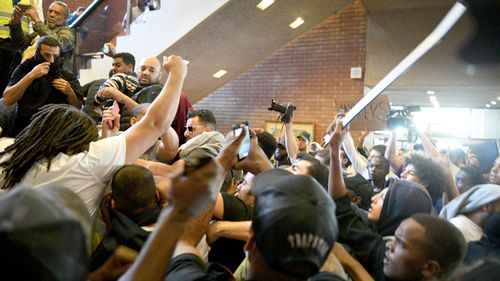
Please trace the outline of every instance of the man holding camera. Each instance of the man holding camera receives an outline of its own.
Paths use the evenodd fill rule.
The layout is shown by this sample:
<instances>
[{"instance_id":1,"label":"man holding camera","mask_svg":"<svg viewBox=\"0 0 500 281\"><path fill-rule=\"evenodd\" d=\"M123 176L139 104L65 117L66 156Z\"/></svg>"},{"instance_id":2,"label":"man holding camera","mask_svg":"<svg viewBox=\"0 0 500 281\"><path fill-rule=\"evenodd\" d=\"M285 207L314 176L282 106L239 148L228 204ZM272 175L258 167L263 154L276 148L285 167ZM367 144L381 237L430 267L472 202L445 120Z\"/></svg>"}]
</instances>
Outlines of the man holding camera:
<instances>
[{"instance_id":1,"label":"man holding camera","mask_svg":"<svg viewBox=\"0 0 500 281\"><path fill-rule=\"evenodd\" d=\"M8 1L0 1L0 92L3 92L8 83L11 69L11 63L14 58L17 48L11 38L9 27L13 24L12 12L15 5L22 5L26 6L31 5L37 7L37 10L41 5L41 0L10 0ZM22 32L29 33L29 19L25 17L23 18L19 18L19 28Z\"/></svg>"},{"instance_id":2,"label":"man holding camera","mask_svg":"<svg viewBox=\"0 0 500 281\"><path fill-rule=\"evenodd\" d=\"M13 74L6 89L3 94L4 103L9 106L17 102L18 106L14 116L14 124L12 129L7 135L14 137L26 127L30 122L32 116L37 112L39 108L47 104L69 104L79 109L81 106L83 98L79 82L73 74L63 69L61 65L60 54L60 46L58 41L54 37L43 36L37 41L35 56L18 65Z\"/></svg>"},{"instance_id":3,"label":"man holding camera","mask_svg":"<svg viewBox=\"0 0 500 281\"><path fill-rule=\"evenodd\" d=\"M31 42L24 42L27 41L31 41L36 35L41 36L49 36L54 38L59 42L60 48L60 55L63 61L63 66L66 70L71 71L73 70L73 56L75 45L75 34L73 30L65 24L70 12L67 4L61 1L53 1L47 11L47 19L46 24L33 6L15 6L14 14L14 18L28 15L34 23L33 26L34 33L26 38L19 28L19 24L15 24L11 26L11 33L12 39L21 45L28 44Z\"/></svg>"}]
</instances>

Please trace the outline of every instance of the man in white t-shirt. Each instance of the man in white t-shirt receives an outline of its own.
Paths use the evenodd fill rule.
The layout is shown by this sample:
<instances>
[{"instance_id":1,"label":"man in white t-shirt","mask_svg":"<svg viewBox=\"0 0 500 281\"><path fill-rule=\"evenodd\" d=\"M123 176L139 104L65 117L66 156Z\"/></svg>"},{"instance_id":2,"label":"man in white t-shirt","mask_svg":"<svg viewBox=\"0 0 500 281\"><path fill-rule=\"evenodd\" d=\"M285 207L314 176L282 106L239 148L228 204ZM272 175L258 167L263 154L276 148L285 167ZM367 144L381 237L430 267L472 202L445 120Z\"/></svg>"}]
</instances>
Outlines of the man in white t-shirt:
<instances>
[{"instance_id":1,"label":"man in white t-shirt","mask_svg":"<svg viewBox=\"0 0 500 281\"><path fill-rule=\"evenodd\" d=\"M4 176L0 181L1 189L10 189L20 182L33 187L38 187L56 184L71 189L80 196L85 203L92 218L94 218L106 185L115 171L124 164L132 163L140 157L147 149L153 145L163 131L170 126L175 116L182 86L187 70L185 62L179 56L172 56L168 58L164 57L163 67L169 72L168 80L158 97L154 101L141 121L121 135L96 141L97 137L96 125L92 119L84 113L67 105L49 105L42 107L38 113L33 116L32 121L16 138L13 144L5 148L0 154L0 167ZM115 124L119 122L119 115L112 120L104 120ZM109 130L111 126L104 126L103 130Z\"/></svg>"}]
</instances>

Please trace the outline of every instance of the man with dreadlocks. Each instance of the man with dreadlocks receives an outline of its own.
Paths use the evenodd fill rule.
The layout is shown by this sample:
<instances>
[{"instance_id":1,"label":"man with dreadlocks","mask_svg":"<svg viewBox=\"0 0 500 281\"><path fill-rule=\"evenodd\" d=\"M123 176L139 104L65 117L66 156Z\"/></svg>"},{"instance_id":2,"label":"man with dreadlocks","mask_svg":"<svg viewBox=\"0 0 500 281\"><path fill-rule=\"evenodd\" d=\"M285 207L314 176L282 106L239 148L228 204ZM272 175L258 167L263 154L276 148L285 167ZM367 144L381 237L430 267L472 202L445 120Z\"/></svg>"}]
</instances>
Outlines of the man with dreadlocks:
<instances>
[{"instance_id":1,"label":"man with dreadlocks","mask_svg":"<svg viewBox=\"0 0 500 281\"><path fill-rule=\"evenodd\" d=\"M62 68L60 57L60 44L55 38L44 36L39 39L37 43L35 56L22 63L15 69L7 87L3 94L5 105L11 105L17 102L18 106L14 116L14 123L12 131L7 133L11 136L15 136L28 125L32 116L44 105L53 103L58 104L69 104L79 109L82 106L83 96L79 82L73 74L63 69Z\"/></svg>"},{"instance_id":2,"label":"man with dreadlocks","mask_svg":"<svg viewBox=\"0 0 500 281\"><path fill-rule=\"evenodd\" d=\"M186 65L180 56L172 56L164 59L163 66L169 73L167 82L159 95L152 104L141 121L120 135L96 141L97 137L96 123L87 115L70 105L52 104L42 107L39 112L34 115L32 121L0 155L0 168L3 174L0 184L2 189L11 189L19 182L35 188L50 185L59 185L70 189L77 193L85 203L92 218L94 219L106 185L116 171L124 164L131 164L141 156L147 149L153 145L165 128L169 128L175 116L180 97L180 93L187 70ZM119 121L118 116L111 120L104 120L103 124L110 127L107 121L112 121L116 127Z\"/></svg>"}]
</instances>

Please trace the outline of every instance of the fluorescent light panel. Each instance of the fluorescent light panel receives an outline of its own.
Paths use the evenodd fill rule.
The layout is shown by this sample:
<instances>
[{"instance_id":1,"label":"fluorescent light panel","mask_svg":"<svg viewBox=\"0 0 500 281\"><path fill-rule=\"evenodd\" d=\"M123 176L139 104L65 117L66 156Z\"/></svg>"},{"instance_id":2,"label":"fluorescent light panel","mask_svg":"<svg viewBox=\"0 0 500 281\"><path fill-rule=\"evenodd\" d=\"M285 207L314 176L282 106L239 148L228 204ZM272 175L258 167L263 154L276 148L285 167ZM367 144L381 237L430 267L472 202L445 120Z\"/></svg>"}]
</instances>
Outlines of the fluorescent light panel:
<instances>
[{"instance_id":1,"label":"fluorescent light panel","mask_svg":"<svg viewBox=\"0 0 500 281\"><path fill-rule=\"evenodd\" d=\"M220 70L213 74L213 77L218 79L219 78L223 77L226 73L227 75L227 71L223 69L220 69Z\"/></svg>"},{"instance_id":2,"label":"fluorescent light panel","mask_svg":"<svg viewBox=\"0 0 500 281\"><path fill-rule=\"evenodd\" d=\"M484 105L488 108L490 108L492 106L489 104Z\"/></svg>"},{"instance_id":3,"label":"fluorescent light panel","mask_svg":"<svg viewBox=\"0 0 500 281\"><path fill-rule=\"evenodd\" d=\"M273 4L276 1L272 0L262 0L256 7L261 10L263 11Z\"/></svg>"},{"instance_id":4,"label":"fluorescent light panel","mask_svg":"<svg viewBox=\"0 0 500 281\"><path fill-rule=\"evenodd\" d=\"M435 108L439 108L440 106L439 102L438 101L436 96L432 95L428 97L430 98L429 99L432 104Z\"/></svg>"},{"instance_id":5,"label":"fluorescent light panel","mask_svg":"<svg viewBox=\"0 0 500 281\"><path fill-rule=\"evenodd\" d=\"M297 19L292 22L289 26L293 29L296 29L297 28L304 23L304 21L301 17L297 17Z\"/></svg>"},{"instance_id":6,"label":"fluorescent light panel","mask_svg":"<svg viewBox=\"0 0 500 281\"><path fill-rule=\"evenodd\" d=\"M496 101L492 101L490 102L492 105L496 105L498 103Z\"/></svg>"},{"instance_id":7,"label":"fluorescent light panel","mask_svg":"<svg viewBox=\"0 0 500 281\"><path fill-rule=\"evenodd\" d=\"M425 92L429 95L433 95L436 93L434 91L430 90Z\"/></svg>"}]
</instances>

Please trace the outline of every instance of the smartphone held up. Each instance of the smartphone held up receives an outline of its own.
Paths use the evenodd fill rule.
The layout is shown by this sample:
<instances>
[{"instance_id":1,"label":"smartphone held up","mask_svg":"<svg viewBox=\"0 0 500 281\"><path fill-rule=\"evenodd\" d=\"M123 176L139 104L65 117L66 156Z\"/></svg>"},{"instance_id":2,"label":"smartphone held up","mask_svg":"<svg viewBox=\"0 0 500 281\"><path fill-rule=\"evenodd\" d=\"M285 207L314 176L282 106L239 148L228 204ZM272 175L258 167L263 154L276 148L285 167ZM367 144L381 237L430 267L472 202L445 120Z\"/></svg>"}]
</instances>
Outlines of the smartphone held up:
<instances>
[{"instance_id":1,"label":"smartphone held up","mask_svg":"<svg viewBox=\"0 0 500 281\"><path fill-rule=\"evenodd\" d=\"M238 161L245 159L248 155L250 148L250 135L249 124L246 120L245 122L238 123L233 126L233 132L235 137L241 136L240 135L243 129L240 125L245 125L246 134L244 139L241 144L237 155L238 159Z\"/></svg>"}]
</instances>

